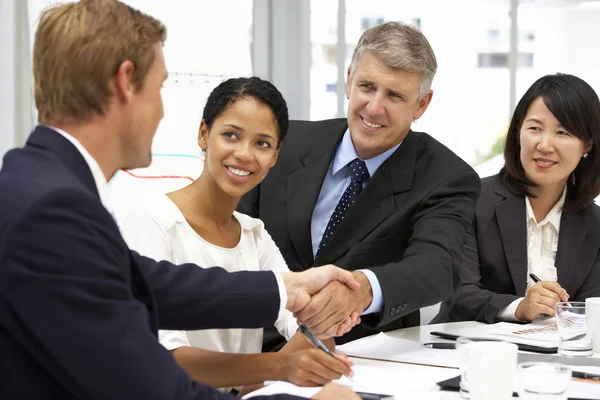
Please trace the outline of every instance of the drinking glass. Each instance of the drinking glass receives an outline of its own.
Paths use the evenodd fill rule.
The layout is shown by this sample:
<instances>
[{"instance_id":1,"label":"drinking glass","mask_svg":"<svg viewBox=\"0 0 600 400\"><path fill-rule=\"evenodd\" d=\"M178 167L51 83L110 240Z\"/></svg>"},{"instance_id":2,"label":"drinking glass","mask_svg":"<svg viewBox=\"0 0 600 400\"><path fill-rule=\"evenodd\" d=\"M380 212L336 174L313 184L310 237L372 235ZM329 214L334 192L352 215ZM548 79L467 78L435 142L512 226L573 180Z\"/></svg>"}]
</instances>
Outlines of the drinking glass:
<instances>
[{"instance_id":1,"label":"drinking glass","mask_svg":"<svg viewBox=\"0 0 600 400\"><path fill-rule=\"evenodd\" d=\"M593 344L594 324L590 322L597 309L598 304L587 304L584 302L558 302L555 306L557 326L560 336L560 340L558 348L559 354L570 356L591 356L593 353Z\"/></svg>"},{"instance_id":2,"label":"drinking glass","mask_svg":"<svg viewBox=\"0 0 600 400\"><path fill-rule=\"evenodd\" d=\"M517 391L521 400L567 400L567 391L572 375L572 369L568 366L556 363L538 362L528 362L518 364L517 369Z\"/></svg>"}]
</instances>

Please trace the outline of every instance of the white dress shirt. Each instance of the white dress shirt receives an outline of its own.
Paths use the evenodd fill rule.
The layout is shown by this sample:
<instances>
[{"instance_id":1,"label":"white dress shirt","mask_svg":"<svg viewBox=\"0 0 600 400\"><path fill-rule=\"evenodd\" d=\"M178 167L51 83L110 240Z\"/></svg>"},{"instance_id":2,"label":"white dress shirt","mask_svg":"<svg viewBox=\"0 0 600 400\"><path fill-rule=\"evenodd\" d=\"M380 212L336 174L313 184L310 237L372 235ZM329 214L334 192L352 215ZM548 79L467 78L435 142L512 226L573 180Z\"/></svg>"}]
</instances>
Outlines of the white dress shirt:
<instances>
[{"instance_id":1,"label":"white dress shirt","mask_svg":"<svg viewBox=\"0 0 600 400\"><path fill-rule=\"evenodd\" d=\"M233 214L241 226L241 235L238 244L232 248L225 248L214 245L206 241L195 232L176 205L166 195L150 196L139 206L129 211L125 216L121 224L121 231L128 245L139 253L157 260L167 260L175 264L192 263L207 267L220 266L231 272L268 270L276 272L287 272L288 268L279 250L265 229L262 221L237 212ZM261 353L263 329L214 329L198 331L159 331L159 340L169 351L184 346L189 346L230 353ZM298 329L297 323L291 312L281 308L275 326L288 341ZM236 318L234 314L225 318Z\"/></svg>"},{"instance_id":2,"label":"white dress shirt","mask_svg":"<svg viewBox=\"0 0 600 400\"><path fill-rule=\"evenodd\" d=\"M526 294L535 283L528 277L531 272L544 281L558 281L556 266L555 265L556 251L557 251L561 217L566 195L566 185L565 187L562 196L541 222L537 222L531 206L529 198L525 197L526 206L527 240L527 256L528 268L526 277L527 281L527 289ZM515 312L523 298L519 298L500 311L498 316L500 320L509 321L516 321Z\"/></svg>"}]
</instances>

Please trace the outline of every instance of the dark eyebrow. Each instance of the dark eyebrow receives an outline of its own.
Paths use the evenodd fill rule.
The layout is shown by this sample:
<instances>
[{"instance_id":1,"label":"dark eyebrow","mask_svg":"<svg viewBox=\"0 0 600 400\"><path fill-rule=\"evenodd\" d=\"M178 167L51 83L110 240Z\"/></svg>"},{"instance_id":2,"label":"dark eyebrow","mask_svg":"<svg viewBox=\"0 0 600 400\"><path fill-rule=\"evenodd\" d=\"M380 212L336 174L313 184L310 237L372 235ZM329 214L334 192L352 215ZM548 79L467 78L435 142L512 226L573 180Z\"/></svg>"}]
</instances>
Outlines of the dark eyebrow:
<instances>
[{"instance_id":1,"label":"dark eyebrow","mask_svg":"<svg viewBox=\"0 0 600 400\"><path fill-rule=\"evenodd\" d=\"M528 122L532 122L537 123L541 125L543 125L543 122L535 118L528 118L524 123ZM567 129L559 123L555 126L558 128L563 129Z\"/></svg>"},{"instance_id":2,"label":"dark eyebrow","mask_svg":"<svg viewBox=\"0 0 600 400\"><path fill-rule=\"evenodd\" d=\"M257 136L263 138L269 138L275 140L275 138L271 135L264 133L258 133Z\"/></svg>"},{"instance_id":3,"label":"dark eyebrow","mask_svg":"<svg viewBox=\"0 0 600 400\"><path fill-rule=\"evenodd\" d=\"M236 125L232 124L225 124L225 126L228 126L233 128L239 131L244 131L244 129Z\"/></svg>"},{"instance_id":4,"label":"dark eyebrow","mask_svg":"<svg viewBox=\"0 0 600 400\"><path fill-rule=\"evenodd\" d=\"M541 125L543 125L542 121L539 120L535 118L530 118L526 120L525 119L524 123L530 122L537 123Z\"/></svg>"}]
</instances>

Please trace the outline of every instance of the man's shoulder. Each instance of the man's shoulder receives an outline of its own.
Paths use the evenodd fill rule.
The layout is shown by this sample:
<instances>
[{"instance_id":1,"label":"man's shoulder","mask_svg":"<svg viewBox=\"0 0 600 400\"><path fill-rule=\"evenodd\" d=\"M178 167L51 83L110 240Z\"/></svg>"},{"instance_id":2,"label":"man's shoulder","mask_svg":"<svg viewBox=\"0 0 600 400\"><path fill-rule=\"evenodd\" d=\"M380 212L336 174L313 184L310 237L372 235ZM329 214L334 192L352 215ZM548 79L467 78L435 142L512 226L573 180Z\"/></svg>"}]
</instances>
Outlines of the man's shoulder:
<instances>
[{"instance_id":1,"label":"man's shoulder","mask_svg":"<svg viewBox=\"0 0 600 400\"><path fill-rule=\"evenodd\" d=\"M297 120L290 120L290 122L287 139L301 140L329 133L338 133L346 130L348 126L346 118L337 118L335 119L331 119L315 121Z\"/></svg>"},{"instance_id":2,"label":"man's shoulder","mask_svg":"<svg viewBox=\"0 0 600 400\"><path fill-rule=\"evenodd\" d=\"M420 163L427 167L427 173L433 172L442 175L453 174L461 172L476 174L472 167L455 153L443 144L425 132L411 131L412 140L416 143L416 150L417 164Z\"/></svg>"},{"instance_id":3,"label":"man's shoulder","mask_svg":"<svg viewBox=\"0 0 600 400\"><path fill-rule=\"evenodd\" d=\"M11 225L29 212L38 208L55 199L60 199L65 209L78 210L78 198L91 196L77 179L50 155L25 147L25 148L12 150L6 155L0 174L0 193L10 193L10 196L0 196L0 225L4 228ZM72 198L72 202L67 201Z\"/></svg>"}]
</instances>

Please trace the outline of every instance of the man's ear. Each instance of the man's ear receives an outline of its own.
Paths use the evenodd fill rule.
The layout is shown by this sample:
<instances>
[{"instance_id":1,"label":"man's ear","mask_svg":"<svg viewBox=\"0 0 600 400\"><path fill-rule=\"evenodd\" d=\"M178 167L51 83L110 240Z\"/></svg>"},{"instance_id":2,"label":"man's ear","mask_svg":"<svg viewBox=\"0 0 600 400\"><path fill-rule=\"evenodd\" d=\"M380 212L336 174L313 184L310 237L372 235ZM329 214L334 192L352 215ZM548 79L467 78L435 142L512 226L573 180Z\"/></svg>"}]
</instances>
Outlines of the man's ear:
<instances>
[{"instance_id":1,"label":"man's ear","mask_svg":"<svg viewBox=\"0 0 600 400\"><path fill-rule=\"evenodd\" d=\"M432 99L433 94L433 90L429 90L423 97L419 102L418 107L413 115L413 120L416 120L420 118L424 113L428 107Z\"/></svg>"},{"instance_id":2,"label":"man's ear","mask_svg":"<svg viewBox=\"0 0 600 400\"><path fill-rule=\"evenodd\" d=\"M351 92L351 71L350 66L347 71L346 90L346 96L348 100L349 100Z\"/></svg>"},{"instance_id":3,"label":"man's ear","mask_svg":"<svg viewBox=\"0 0 600 400\"><path fill-rule=\"evenodd\" d=\"M115 93L120 101L126 104L130 103L136 91L136 86L133 80L135 71L135 65L129 60L124 60L119 66L113 80L113 85Z\"/></svg>"}]
</instances>

